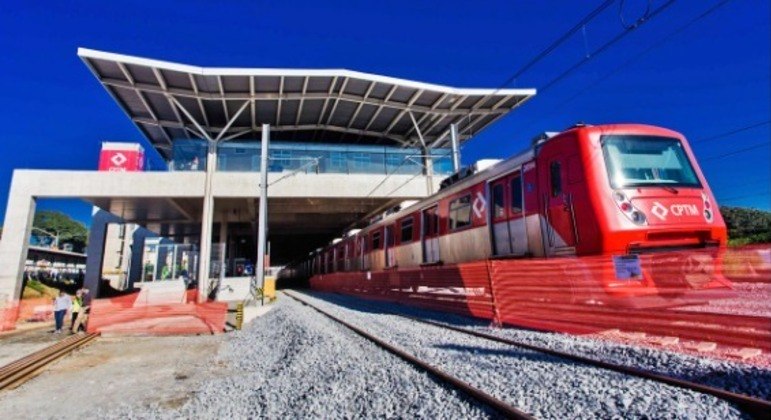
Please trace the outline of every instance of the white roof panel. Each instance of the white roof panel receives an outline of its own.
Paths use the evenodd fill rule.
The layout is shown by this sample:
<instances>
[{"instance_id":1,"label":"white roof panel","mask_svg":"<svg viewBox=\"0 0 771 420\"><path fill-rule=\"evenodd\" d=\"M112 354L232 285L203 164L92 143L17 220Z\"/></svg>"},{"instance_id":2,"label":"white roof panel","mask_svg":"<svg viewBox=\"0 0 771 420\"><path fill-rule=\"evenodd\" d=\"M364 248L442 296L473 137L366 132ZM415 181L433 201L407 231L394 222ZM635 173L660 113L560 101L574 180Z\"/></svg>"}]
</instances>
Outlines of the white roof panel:
<instances>
[{"instance_id":1,"label":"white roof panel","mask_svg":"<svg viewBox=\"0 0 771 420\"><path fill-rule=\"evenodd\" d=\"M422 141L434 148L448 143L450 124L457 124L463 142L536 94L535 89L497 89L457 88L347 70L333 69L207 68L80 48L77 54L159 152L168 157L172 140L181 135L186 138L258 138L262 123L271 124L272 138L282 140L419 146Z\"/></svg>"}]
</instances>

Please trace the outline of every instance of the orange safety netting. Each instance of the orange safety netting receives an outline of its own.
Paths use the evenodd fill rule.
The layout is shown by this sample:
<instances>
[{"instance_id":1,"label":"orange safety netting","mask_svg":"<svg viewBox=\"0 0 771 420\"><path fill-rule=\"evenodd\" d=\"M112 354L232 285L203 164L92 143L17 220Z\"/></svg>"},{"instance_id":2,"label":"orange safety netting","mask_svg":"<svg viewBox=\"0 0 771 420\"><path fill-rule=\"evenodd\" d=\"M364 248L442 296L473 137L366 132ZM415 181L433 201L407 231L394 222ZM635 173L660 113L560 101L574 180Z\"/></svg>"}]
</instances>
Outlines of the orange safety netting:
<instances>
[{"instance_id":1,"label":"orange safety netting","mask_svg":"<svg viewBox=\"0 0 771 420\"><path fill-rule=\"evenodd\" d=\"M9 303L6 307L0 310L0 331L14 330L17 322L43 322L53 320L53 306L51 298L31 298Z\"/></svg>"},{"instance_id":2,"label":"orange safety netting","mask_svg":"<svg viewBox=\"0 0 771 420\"><path fill-rule=\"evenodd\" d=\"M608 335L631 337L652 343L719 351L718 346L727 346L735 349L749 348L771 353L771 245L733 249L706 249L662 252L622 257L603 256L539 259L498 259L479 262L367 273L358 272L325 274L312 277L310 283L313 289L390 301L488 319L498 323L566 333Z\"/></svg>"},{"instance_id":3,"label":"orange safety netting","mask_svg":"<svg viewBox=\"0 0 771 420\"><path fill-rule=\"evenodd\" d=\"M197 292L193 291L187 291L183 299L172 300L166 299L144 299L143 293L139 292L117 297L92 300L87 328L88 332L123 334L175 335L184 334L210 334L224 332L227 313L227 303L221 302L196 303Z\"/></svg>"}]
</instances>

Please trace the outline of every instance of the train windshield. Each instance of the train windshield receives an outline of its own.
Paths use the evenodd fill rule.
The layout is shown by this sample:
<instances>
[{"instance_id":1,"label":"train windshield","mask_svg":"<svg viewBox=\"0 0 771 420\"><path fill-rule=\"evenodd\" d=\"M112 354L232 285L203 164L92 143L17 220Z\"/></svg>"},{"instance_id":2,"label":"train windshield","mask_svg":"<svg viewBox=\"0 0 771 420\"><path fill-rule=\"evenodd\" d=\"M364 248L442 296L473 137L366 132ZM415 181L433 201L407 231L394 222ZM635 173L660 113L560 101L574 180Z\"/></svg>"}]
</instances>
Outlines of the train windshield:
<instances>
[{"instance_id":1,"label":"train windshield","mask_svg":"<svg viewBox=\"0 0 771 420\"><path fill-rule=\"evenodd\" d=\"M653 136L629 135L602 136L601 143L611 186L616 188L651 186L690 187L702 187L680 141L674 138Z\"/></svg>"}]
</instances>

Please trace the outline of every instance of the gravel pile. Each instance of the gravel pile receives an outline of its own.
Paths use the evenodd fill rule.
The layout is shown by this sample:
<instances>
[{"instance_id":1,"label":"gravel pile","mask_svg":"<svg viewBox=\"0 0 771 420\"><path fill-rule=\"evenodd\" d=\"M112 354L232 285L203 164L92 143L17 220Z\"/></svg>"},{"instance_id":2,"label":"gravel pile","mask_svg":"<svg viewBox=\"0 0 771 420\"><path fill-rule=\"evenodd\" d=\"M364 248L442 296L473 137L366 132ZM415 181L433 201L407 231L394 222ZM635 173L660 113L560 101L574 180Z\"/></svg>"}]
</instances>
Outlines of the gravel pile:
<instances>
[{"instance_id":1,"label":"gravel pile","mask_svg":"<svg viewBox=\"0 0 771 420\"><path fill-rule=\"evenodd\" d=\"M771 370L750 364L693 356L645 347L621 344L590 338L525 330L513 328L499 328L491 327L489 322L467 317L400 305L367 300L363 301L354 297L312 292L313 295L346 307L370 310L375 307L388 311L427 319L532 344L587 357L639 368L744 394L750 395L767 400L771 400Z\"/></svg>"},{"instance_id":2,"label":"gravel pile","mask_svg":"<svg viewBox=\"0 0 771 420\"><path fill-rule=\"evenodd\" d=\"M307 298L334 314L423 359L430 361L442 369L539 418L563 418L588 417L617 418L621 417L740 418L742 414L736 408L717 398L572 362L538 353L430 326L371 310L378 305L389 311L399 310L414 311L397 305L367 301L365 306L358 299L336 295L314 293ZM515 331L519 334L535 334L533 341L542 340L553 341L553 347L572 347L569 342L558 343L568 337L531 332ZM625 358L630 362L638 356L628 347L606 353L618 358ZM648 362L663 367L680 359L664 359L654 362L655 353L647 354ZM447 321L458 321L458 317L450 315L435 315ZM595 350L591 355L604 357L605 353L598 354ZM477 328L486 329L477 323Z\"/></svg>"},{"instance_id":3,"label":"gravel pile","mask_svg":"<svg viewBox=\"0 0 771 420\"><path fill-rule=\"evenodd\" d=\"M272 311L251 323L245 330L232 335L212 362L226 370L220 377L206 382L179 408L121 406L109 412L98 413L103 418L324 418L488 418L490 414L462 395L439 384L430 377L306 307L283 296Z\"/></svg>"}]
</instances>

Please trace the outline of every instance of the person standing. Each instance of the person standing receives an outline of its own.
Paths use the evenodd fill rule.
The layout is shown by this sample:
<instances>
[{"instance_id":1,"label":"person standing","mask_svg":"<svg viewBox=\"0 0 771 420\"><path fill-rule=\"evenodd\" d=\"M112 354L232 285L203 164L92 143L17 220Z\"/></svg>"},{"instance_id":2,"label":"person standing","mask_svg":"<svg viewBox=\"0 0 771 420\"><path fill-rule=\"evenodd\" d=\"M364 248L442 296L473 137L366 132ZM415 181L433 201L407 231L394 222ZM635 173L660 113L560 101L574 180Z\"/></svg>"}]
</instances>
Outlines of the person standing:
<instances>
[{"instance_id":1,"label":"person standing","mask_svg":"<svg viewBox=\"0 0 771 420\"><path fill-rule=\"evenodd\" d=\"M74 328L76 320L83 307L83 293L82 288L76 291L74 299L72 300L71 317L71 321L69 329L70 329L72 333L78 332Z\"/></svg>"},{"instance_id":2,"label":"person standing","mask_svg":"<svg viewBox=\"0 0 771 420\"><path fill-rule=\"evenodd\" d=\"M81 329L86 331L86 325L88 318L88 314L90 307L90 303L88 298L89 290L84 288L79 290L81 306L79 311L78 316L73 318L74 320L73 324L71 328L73 334L78 333Z\"/></svg>"},{"instance_id":3,"label":"person standing","mask_svg":"<svg viewBox=\"0 0 771 420\"><path fill-rule=\"evenodd\" d=\"M65 317L67 312L72 306L72 301L69 295L67 295L64 291L60 291L58 297L54 299L54 304L55 328L55 333L61 333Z\"/></svg>"}]
</instances>

